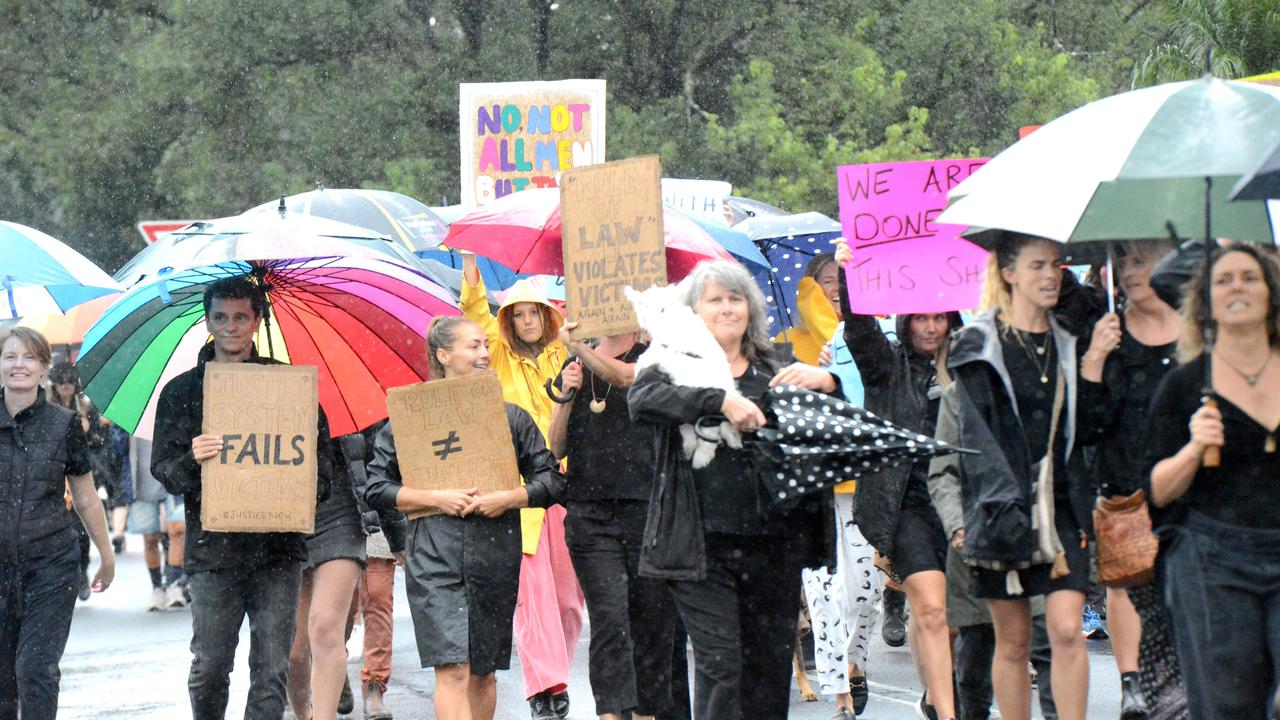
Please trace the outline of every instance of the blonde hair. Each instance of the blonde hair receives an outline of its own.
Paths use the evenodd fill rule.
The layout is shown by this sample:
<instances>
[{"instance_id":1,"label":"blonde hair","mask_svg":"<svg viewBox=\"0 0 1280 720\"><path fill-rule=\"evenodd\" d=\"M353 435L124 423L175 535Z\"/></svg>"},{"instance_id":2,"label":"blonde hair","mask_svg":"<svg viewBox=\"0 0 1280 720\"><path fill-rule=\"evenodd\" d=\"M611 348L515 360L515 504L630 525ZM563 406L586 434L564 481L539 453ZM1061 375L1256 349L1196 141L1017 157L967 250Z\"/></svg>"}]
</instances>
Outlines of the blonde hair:
<instances>
[{"instance_id":1,"label":"blonde hair","mask_svg":"<svg viewBox=\"0 0 1280 720\"><path fill-rule=\"evenodd\" d=\"M1054 241L1039 236L1022 233L1001 232L998 237L989 255L986 273L980 299L979 312L998 309L997 317L1009 317L1012 303L1012 287L1004 280L1001 270L1008 268L1013 268L1022 251L1031 244L1043 242L1053 244Z\"/></svg>"}]
</instances>

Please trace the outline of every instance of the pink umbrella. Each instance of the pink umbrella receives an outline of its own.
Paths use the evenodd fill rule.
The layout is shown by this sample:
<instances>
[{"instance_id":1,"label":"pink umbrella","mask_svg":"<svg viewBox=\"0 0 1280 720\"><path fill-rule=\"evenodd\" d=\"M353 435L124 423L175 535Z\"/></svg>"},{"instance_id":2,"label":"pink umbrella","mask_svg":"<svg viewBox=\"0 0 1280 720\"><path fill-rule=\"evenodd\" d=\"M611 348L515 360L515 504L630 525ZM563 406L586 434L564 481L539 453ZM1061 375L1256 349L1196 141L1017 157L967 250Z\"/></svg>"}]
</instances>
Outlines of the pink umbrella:
<instances>
[{"instance_id":1,"label":"pink umbrella","mask_svg":"<svg viewBox=\"0 0 1280 720\"><path fill-rule=\"evenodd\" d=\"M498 262L518 273L563 275L562 236L558 188L535 188L511 194L470 212L454 222L443 244L451 248L470 251ZM664 230L669 280L678 280L689 274L697 263L709 259L735 260L732 256L704 230L678 211L664 207Z\"/></svg>"}]
</instances>

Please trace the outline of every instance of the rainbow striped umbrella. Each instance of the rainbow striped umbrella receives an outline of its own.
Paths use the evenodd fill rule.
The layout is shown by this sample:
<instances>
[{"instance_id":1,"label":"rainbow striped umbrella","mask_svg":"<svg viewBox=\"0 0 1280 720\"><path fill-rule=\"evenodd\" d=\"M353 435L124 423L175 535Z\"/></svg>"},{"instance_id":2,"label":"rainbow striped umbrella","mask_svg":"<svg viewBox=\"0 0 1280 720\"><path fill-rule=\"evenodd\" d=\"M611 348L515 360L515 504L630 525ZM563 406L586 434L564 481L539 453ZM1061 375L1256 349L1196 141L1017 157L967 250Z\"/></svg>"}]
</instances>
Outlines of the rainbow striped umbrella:
<instances>
[{"instance_id":1,"label":"rainbow striped umbrella","mask_svg":"<svg viewBox=\"0 0 1280 720\"><path fill-rule=\"evenodd\" d=\"M138 285L129 290L86 334L79 362L84 389L106 416L132 434L152 437L158 393L171 378L195 366L198 352L210 339L204 321L203 294L209 284L221 278L248 275L266 289L270 312L257 341L259 352L296 365L315 365L319 371L319 397L334 437L358 431L386 417L386 390L422 381L429 373L424 343L426 331L433 316L460 314L450 293L425 275L399 263L375 258L350 256L233 262L180 271Z\"/></svg>"},{"instance_id":2,"label":"rainbow striped umbrella","mask_svg":"<svg viewBox=\"0 0 1280 720\"><path fill-rule=\"evenodd\" d=\"M4 258L0 270L0 286L5 300L0 303L0 320L28 315L47 315L60 314L79 304L122 289L118 283L89 260L65 244L38 230L14 222L0 221L0 257Z\"/></svg>"}]
</instances>

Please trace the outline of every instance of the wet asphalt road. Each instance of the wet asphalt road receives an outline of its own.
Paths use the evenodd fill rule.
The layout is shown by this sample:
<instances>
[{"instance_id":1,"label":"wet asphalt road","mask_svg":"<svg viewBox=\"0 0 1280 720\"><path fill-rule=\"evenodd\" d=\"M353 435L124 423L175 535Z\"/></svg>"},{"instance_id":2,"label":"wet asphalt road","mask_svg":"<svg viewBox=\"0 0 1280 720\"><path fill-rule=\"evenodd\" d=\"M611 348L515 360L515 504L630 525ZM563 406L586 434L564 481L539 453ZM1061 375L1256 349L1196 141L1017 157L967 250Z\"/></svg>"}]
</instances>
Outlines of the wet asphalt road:
<instances>
[{"instance_id":1,"label":"wet asphalt road","mask_svg":"<svg viewBox=\"0 0 1280 720\"><path fill-rule=\"evenodd\" d=\"M118 562L116 582L108 592L78 605L63 664L59 717L65 720L90 719L171 720L190 716L185 686L189 662L190 614L186 609L157 613L145 612L150 587L137 536L130 536L130 546ZM434 718L431 701L432 671L419 668L404 592L402 576L397 576L393 676L386 700L398 720ZM869 678L873 696L863 717L872 720L903 720L917 717L915 706L920 693L909 651L877 644L872 653ZM1089 641L1091 688L1088 718L1108 720L1118 717L1119 685L1108 642ZM529 717L516 656L511 670L498 673L498 720L523 720ZM587 634L585 630L575 660L570 684L571 720L590 720L595 717L587 675ZM227 717L241 718L247 686L248 624L242 630ZM790 717L805 720L828 720L834 708L829 699L805 704L794 689ZM360 630L357 625L349 674L358 683ZM352 717L361 718L358 689L357 706Z\"/></svg>"}]
</instances>

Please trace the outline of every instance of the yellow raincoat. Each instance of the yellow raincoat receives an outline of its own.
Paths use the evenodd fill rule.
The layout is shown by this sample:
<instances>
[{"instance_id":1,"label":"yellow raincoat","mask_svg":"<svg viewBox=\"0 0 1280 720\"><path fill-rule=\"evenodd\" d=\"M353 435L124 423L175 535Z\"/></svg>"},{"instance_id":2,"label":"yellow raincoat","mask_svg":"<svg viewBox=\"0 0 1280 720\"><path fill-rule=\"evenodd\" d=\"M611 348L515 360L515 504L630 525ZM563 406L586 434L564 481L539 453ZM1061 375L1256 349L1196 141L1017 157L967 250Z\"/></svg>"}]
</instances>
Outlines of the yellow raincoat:
<instances>
[{"instance_id":1,"label":"yellow raincoat","mask_svg":"<svg viewBox=\"0 0 1280 720\"><path fill-rule=\"evenodd\" d=\"M491 365L501 381L505 400L527 410L546 439L549 426L553 403L545 391L545 381L557 376L567 357L567 349L558 339L558 331L563 322L561 314L528 281L522 280L512 286L496 316L490 311L483 279L472 286L464 280L460 300L463 316L483 326L490 343ZM530 359L517 354L505 332L507 316L516 304L523 302L536 303L550 308L551 325L544 329L545 346L536 359ZM545 511L540 508L521 509L523 553L535 554Z\"/></svg>"},{"instance_id":2,"label":"yellow raincoat","mask_svg":"<svg viewBox=\"0 0 1280 720\"><path fill-rule=\"evenodd\" d=\"M774 337L774 342L791 342L796 359L810 365L818 365L819 354L823 346L830 341L841 322L834 308L818 283L812 277L803 277L800 282L797 291L797 306L800 324ZM834 492L841 494L853 494L856 490L856 480L850 480L835 485Z\"/></svg>"},{"instance_id":3,"label":"yellow raincoat","mask_svg":"<svg viewBox=\"0 0 1280 720\"><path fill-rule=\"evenodd\" d=\"M804 276L799 283L797 293L797 307L800 321L797 326L785 331L774 338L774 342L791 342L796 359L806 364L817 365L821 348L830 341L840 321L834 307L823 292L821 286L812 278Z\"/></svg>"}]
</instances>

